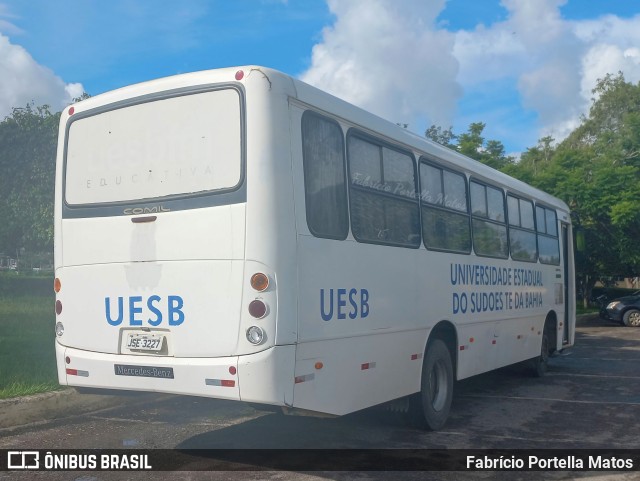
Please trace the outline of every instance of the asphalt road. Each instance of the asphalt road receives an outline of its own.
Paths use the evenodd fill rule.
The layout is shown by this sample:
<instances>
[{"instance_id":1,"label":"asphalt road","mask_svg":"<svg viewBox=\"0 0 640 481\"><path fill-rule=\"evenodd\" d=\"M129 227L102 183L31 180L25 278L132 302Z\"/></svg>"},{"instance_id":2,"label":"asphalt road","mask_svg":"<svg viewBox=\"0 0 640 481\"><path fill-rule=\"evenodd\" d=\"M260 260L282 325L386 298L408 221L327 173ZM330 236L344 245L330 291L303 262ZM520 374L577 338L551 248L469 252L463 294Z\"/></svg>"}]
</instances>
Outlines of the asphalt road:
<instances>
[{"instance_id":1,"label":"asphalt road","mask_svg":"<svg viewBox=\"0 0 640 481\"><path fill-rule=\"evenodd\" d=\"M524 368L517 366L462 381L457 384L450 419L444 429L438 432L424 432L411 427L396 413L372 409L335 419L293 417L256 410L241 403L188 397L160 397L144 404L125 398L123 405L94 413L47 421L21 428L0 430L0 449L151 448L181 449L250 448L320 448L327 449L382 448L422 448L571 449L575 448L598 449L611 448L640 449L640 376L637 367L640 363L640 329L628 328L591 318L578 325L576 347L551 359L549 374L541 379L530 377ZM500 472L446 472L436 473L414 472L243 472L72 473L0 473L0 479L51 479L84 481L126 479L272 479L276 480L355 479L361 480L396 479L590 479L640 479L640 473Z\"/></svg>"}]
</instances>

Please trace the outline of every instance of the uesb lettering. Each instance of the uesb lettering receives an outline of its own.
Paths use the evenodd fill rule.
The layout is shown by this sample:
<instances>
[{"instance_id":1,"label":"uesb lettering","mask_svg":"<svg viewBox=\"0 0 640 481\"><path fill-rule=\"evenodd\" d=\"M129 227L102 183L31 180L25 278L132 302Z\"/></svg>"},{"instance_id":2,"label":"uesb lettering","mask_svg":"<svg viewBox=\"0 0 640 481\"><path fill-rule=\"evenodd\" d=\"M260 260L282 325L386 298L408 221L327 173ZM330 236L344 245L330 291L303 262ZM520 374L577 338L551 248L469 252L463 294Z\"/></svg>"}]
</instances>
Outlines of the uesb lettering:
<instances>
[{"instance_id":1,"label":"uesb lettering","mask_svg":"<svg viewBox=\"0 0 640 481\"><path fill-rule=\"evenodd\" d=\"M145 325L158 326L166 319L168 325L173 326L181 325L185 319L185 315L183 311L184 303L182 297L174 295L169 295L164 300L161 296L155 295L151 295L146 300L141 296L119 297L112 299L109 297L105 297L105 316L108 323L113 326L118 326L122 324L133 326L141 326Z\"/></svg>"},{"instance_id":2,"label":"uesb lettering","mask_svg":"<svg viewBox=\"0 0 640 481\"><path fill-rule=\"evenodd\" d=\"M339 320L346 319L366 318L369 314L370 309L369 304L369 293L367 289L360 289L352 288L350 289L342 288L336 289L320 289L320 313L323 321L331 321L334 317Z\"/></svg>"}]
</instances>

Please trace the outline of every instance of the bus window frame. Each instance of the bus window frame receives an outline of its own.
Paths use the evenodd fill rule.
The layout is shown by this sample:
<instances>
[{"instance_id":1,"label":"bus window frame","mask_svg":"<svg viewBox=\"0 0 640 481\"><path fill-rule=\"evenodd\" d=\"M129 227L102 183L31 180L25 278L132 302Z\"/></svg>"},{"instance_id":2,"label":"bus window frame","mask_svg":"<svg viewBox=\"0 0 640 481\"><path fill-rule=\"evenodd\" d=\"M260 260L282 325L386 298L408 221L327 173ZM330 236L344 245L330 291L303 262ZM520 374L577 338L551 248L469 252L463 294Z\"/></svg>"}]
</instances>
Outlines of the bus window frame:
<instances>
[{"instance_id":1,"label":"bus window frame","mask_svg":"<svg viewBox=\"0 0 640 481\"><path fill-rule=\"evenodd\" d=\"M302 163L305 203L305 220L310 233L315 237L319 238L337 240L346 240L351 230L351 224L349 203L348 186L349 179L347 169L346 141L344 132L339 122L332 118L312 110L306 109L300 118L300 125L302 156ZM332 236L316 232L309 222L309 198L307 186L308 177L305 160L305 136L304 119L309 116L313 116L336 126L340 132L342 160L343 186L344 200L343 208L346 214L346 228L343 235L339 236Z\"/></svg>"},{"instance_id":2,"label":"bus window frame","mask_svg":"<svg viewBox=\"0 0 640 481\"><path fill-rule=\"evenodd\" d=\"M71 115L67 120L65 127L62 167L62 219L125 216L136 215L129 212L152 213L171 211L177 211L242 203L247 200L246 181L246 161L247 141L245 88L240 84L234 83L217 83L179 88L148 94L111 103ZM67 158L70 128L73 123L88 117L137 105L179 97L229 89L235 90L239 97L240 119L240 173L238 182L235 186L201 192L176 194L150 198L86 204L68 204L66 197Z\"/></svg>"},{"instance_id":3,"label":"bus window frame","mask_svg":"<svg viewBox=\"0 0 640 481\"><path fill-rule=\"evenodd\" d=\"M472 239L473 251L476 256L497 259L511 259L510 252L510 247L508 231L507 205L506 202L505 189L503 188L484 181L472 175L468 180L469 188L469 202L470 210ZM489 223L500 226L504 226L505 228L507 247L505 256L498 256L478 253L476 249L476 230L474 227L473 222L474 218L480 221ZM489 207L487 191L487 187L499 191L502 197L503 213L504 222L502 222L492 219L488 215ZM485 190L485 195L486 217L474 214L473 210L471 190L471 184L474 183L483 186Z\"/></svg>"},{"instance_id":4,"label":"bus window frame","mask_svg":"<svg viewBox=\"0 0 640 481\"><path fill-rule=\"evenodd\" d=\"M536 233L536 240L538 247L538 262L541 264L553 266L561 266L560 238L560 230L558 226L558 214L556 208L544 204L540 202L534 202L535 221ZM555 239L558 249L558 262L545 262L541 260L540 251L539 238L540 236L551 239ZM556 235L546 233L546 220L547 211L548 211L552 212L555 218L555 225ZM544 224L545 228L544 232L538 230L538 219L537 208L539 207L544 209L545 215Z\"/></svg>"},{"instance_id":5,"label":"bus window frame","mask_svg":"<svg viewBox=\"0 0 640 481\"><path fill-rule=\"evenodd\" d=\"M506 197L507 230L509 245L509 256L513 261L517 262L538 263L539 257L538 234L536 230L536 203L531 199L507 190ZM535 238L535 245L536 251L534 260L518 259L514 258L512 252L511 232L512 228L524 232L534 234ZM522 216L520 202L524 202L531 204L533 212L532 212L534 227L532 230L521 226L522 223L521 218ZM509 197L513 198L518 200L519 221L519 225L512 225L509 213L508 201Z\"/></svg>"},{"instance_id":6,"label":"bus window frame","mask_svg":"<svg viewBox=\"0 0 640 481\"><path fill-rule=\"evenodd\" d=\"M401 146L387 141L363 131L355 127L350 127L347 131L345 138L345 142L349 204L349 219L353 238L360 243L412 249L419 249L422 244L422 223L419 196L419 184L418 173L415 156L412 150L405 148ZM365 193L408 203L406 204L414 203L417 210L417 230L418 238L415 244L405 244L382 241L377 241L360 238L354 230L353 213L352 188L356 190ZM414 184L414 199L376 190L370 188L354 185L351 175L351 157L349 153L349 142L352 137L374 145L381 149L386 148L397 152L408 157L412 164ZM384 161L382 155L380 161L384 173Z\"/></svg>"},{"instance_id":7,"label":"bus window frame","mask_svg":"<svg viewBox=\"0 0 640 481\"><path fill-rule=\"evenodd\" d=\"M470 255L473 251L473 237L470 207L470 201L469 180L464 173L443 165L427 155L421 155L418 161L419 166L418 171L420 215L421 217L421 227L422 243L426 249L430 251L450 253L464 255ZM461 216L466 214L469 233L469 251L461 251L427 246L425 240L423 233L424 227L424 219L422 215L422 207L432 208L443 212L454 213ZM461 176L464 181L466 200L466 210L465 212L444 206L429 203L422 200L421 167L422 164L441 170L442 172L447 171L453 174ZM441 186L443 194L445 196L444 183L444 175L441 176Z\"/></svg>"}]
</instances>

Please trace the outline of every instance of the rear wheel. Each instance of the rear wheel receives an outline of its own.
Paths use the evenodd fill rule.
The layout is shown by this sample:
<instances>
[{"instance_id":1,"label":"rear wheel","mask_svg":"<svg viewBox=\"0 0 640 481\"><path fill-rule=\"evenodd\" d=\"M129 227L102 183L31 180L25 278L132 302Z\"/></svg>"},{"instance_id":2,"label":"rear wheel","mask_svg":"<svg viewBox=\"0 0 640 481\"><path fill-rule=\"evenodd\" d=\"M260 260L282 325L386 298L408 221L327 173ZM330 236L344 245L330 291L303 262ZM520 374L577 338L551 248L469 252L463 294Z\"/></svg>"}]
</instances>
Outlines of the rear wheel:
<instances>
[{"instance_id":1,"label":"rear wheel","mask_svg":"<svg viewBox=\"0 0 640 481\"><path fill-rule=\"evenodd\" d=\"M548 369L548 364L550 349L550 338L548 325L545 325L545 328L543 332L542 338L540 355L532 360L532 372L535 377L543 377L546 373Z\"/></svg>"},{"instance_id":2,"label":"rear wheel","mask_svg":"<svg viewBox=\"0 0 640 481\"><path fill-rule=\"evenodd\" d=\"M412 417L420 426L433 430L437 430L443 427L448 417L452 400L454 379L452 361L450 352L445 343L438 338L428 344L422 369L421 392L412 398Z\"/></svg>"},{"instance_id":3,"label":"rear wheel","mask_svg":"<svg viewBox=\"0 0 640 481\"><path fill-rule=\"evenodd\" d=\"M623 316L623 322L625 326L632 327L640 327L640 310L632 309L625 312Z\"/></svg>"}]
</instances>

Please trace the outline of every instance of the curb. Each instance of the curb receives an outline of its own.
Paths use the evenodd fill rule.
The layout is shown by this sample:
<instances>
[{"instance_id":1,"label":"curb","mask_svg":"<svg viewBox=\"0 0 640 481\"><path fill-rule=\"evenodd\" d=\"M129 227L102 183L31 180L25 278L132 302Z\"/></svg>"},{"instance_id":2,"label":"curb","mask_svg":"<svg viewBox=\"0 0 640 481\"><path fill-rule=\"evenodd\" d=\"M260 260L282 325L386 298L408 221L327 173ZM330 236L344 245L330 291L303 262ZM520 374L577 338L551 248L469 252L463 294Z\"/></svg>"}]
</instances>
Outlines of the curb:
<instances>
[{"instance_id":1,"label":"curb","mask_svg":"<svg viewBox=\"0 0 640 481\"><path fill-rule=\"evenodd\" d=\"M132 401L136 403L149 402L167 397L167 396L154 393L116 394L82 394L73 389L64 389L64 390L0 400L0 429L15 428L32 423L48 421L97 411L126 404L131 405Z\"/></svg>"}]
</instances>

